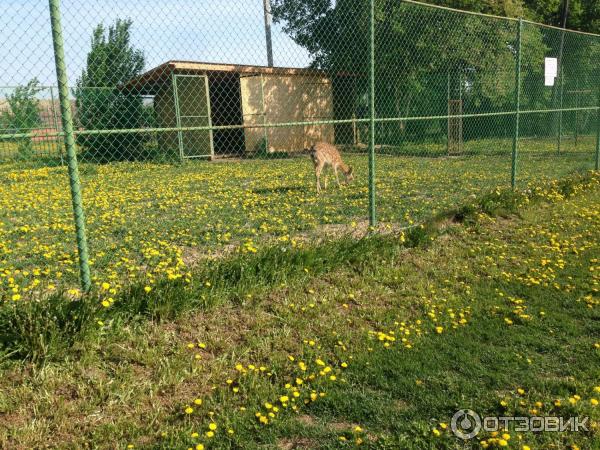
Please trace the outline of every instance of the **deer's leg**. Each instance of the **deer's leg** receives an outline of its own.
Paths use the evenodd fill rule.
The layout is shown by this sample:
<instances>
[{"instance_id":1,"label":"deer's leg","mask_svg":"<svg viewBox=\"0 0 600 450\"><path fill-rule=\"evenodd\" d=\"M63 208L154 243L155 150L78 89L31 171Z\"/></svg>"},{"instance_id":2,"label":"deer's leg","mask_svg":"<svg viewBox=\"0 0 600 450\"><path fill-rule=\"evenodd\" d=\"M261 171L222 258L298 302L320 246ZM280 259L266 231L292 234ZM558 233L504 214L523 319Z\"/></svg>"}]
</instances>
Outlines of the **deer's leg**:
<instances>
[{"instance_id":1,"label":"deer's leg","mask_svg":"<svg viewBox=\"0 0 600 450\"><path fill-rule=\"evenodd\" d=\"M338 169L338 165L334 166L334 171L337 184L338 188L341 188L339 178Z\"/></svg>"},{"instance_id":2,"label":"deer's leg","mask_svg":"<svg viewBox=\"0 0 600 450\"><path fill-rule=\"evenodd\" d=\"M317 194L321 193L320 177L322 169L322 165L318 164L315 165L316 186Z\"/></svg>"}]
</instances>

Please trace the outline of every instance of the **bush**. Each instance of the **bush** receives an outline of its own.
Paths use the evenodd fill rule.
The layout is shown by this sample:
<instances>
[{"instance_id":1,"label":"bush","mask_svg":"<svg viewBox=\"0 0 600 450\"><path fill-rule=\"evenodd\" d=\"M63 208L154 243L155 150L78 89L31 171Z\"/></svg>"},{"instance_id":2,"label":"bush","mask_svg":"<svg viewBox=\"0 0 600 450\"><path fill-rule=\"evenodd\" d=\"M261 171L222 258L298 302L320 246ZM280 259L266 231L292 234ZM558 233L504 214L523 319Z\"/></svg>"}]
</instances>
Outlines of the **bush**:
<instances>
[{"instance_id":1,"label":"bush","mask_svg":"<svg viewBox=\"0 0 600 450\"><path fill-rule=\"evenodd\" d=\"M17 87L12 94L6 96L6 100L10 108L10 112L4 112L2 120L4 126L13 133L17 134L30 132L41 125L41 120L39 112L39 101L36 97L38 93L42 90L38 81L35 77L25 85ZM33 155L33 145L31 137L18 138L18 153L21 159L30 159Z\"/></svg>"}]
</instances>

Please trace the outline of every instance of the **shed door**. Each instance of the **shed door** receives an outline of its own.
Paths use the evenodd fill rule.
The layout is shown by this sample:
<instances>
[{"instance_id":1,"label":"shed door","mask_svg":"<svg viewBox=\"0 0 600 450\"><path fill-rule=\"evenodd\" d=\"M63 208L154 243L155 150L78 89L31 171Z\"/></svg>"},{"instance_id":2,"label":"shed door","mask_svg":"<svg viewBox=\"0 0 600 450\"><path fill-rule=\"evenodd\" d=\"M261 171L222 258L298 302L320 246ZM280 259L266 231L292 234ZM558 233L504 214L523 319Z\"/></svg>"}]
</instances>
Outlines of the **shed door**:
<instances>
[{"instance_id":1,"label":"shed door","mask_svg":"<svg viewBox=\"0 0 600 450\"><path fill-rule=\"evenodd\" d=\"M207 75L174 75L174 91L177 126L183 128L190 127L211 126L209 89ZM181 159L187 158L210 157L214 156L212 130L178 130L178 141Z\"/></svg>"}]
</instances>

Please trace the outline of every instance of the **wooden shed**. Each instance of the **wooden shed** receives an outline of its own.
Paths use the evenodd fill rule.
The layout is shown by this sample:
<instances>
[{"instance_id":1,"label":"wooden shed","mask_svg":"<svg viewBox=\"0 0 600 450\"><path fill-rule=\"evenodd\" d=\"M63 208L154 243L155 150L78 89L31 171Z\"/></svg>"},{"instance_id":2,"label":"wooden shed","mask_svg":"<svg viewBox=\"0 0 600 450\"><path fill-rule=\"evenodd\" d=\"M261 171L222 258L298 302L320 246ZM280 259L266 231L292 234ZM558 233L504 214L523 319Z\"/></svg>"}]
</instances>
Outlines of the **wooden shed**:
<instances>
[{"instance_id":1,"label":"wooden shed","mask_svg":"<svg viewBox=\"0 0 600 450\"><path fill-rule=\"evenodd\" d=\"M162 128L210 126L227 126L227 129L170 131L159 133L159 144L162 148L179 152L180 158L192 158L237 155L263 151L295 153L317 141L334 142L334 128L332 124L318 125L300 125L281 127L260 127L264 124L329 120L334 118L331 80L321 70L223 64L181 61L169 61L141 75L127 84L127 88L141 94L153 96L157 125Z\"/></svg>"}]
</instances>

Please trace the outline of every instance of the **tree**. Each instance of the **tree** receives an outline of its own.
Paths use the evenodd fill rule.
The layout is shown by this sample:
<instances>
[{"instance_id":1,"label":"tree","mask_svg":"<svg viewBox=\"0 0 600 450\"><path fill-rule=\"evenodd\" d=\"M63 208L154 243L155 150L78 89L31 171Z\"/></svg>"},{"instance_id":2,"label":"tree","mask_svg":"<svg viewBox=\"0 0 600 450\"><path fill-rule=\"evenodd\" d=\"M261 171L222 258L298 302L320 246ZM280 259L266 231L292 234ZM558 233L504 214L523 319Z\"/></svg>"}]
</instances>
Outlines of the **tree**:
<instances>
[{"instance_id":1,"label":"tree","mask_svg":"<svg viewBox=\"0 0 600 450\"><path fill-rule=\"evenodd\" d=\"M600 33L600 3L596 0L569 0L569 9L566 28L593 33ZM536 20L551 25L560 26L560 19L564 0L525 0L525 4L532 12Z\"/></svg>"},{"instance_id":2,"label":"tree","mask_svg":"<svg viewBox=\"0 0 600 450\"><path fill-rule=\"evenodd\" d=\"M35 77L25 85L15 88L14 92L6 96L6 100L11 110L4 113L3 122L5 127L13 133L20 134L31 133L33 129L37 128L41 125L41 121L39 109L39 101L36 95L42 90L38 81ZM20 156L24 159L29 159L33 153L33 145L31 137L23 137L18 139L18 151Z\"/></svg>"},{"instance_id":3,"label":"tree","mask_svg":"<svg viewBox=\"0 0 600 450\"><path fill-rule=\"evenodd\" d=\"M139 94L125 90L124 86L126 82L141 74L145 64L145 59L142 51L132 48L130 32L133 21L117 19L116 23L106 30L102 24L98 25L92 34L91 49L87 57L87 64L81 76L77 81L75 93L79 125L88 130L108 130L142 128L144 121L144 114L142 98ZM84 156L99 162L136 159L144 157L144 137L137 133L124 133L126 134L78 135L78 144L84 148Z\"/></svg>"},{"instance_id":4,"label":"tree","mask_svg":"<svg viewBox=\"0 0 600 450\"><path fill-rule=\"evenodd\" d=\"M455 87L460 85L465 103L471 112L512 109L514 98L514 68L516 29L515 23L466 15L390 0L375 0L375 89L377 116L384 117L433 116L446 114L447 85L450 79ZM364 104L367 92L369 52L369 2L354 0L273 0L274 19L296 43L306 48L312 57L312 65L335 74L345 72L353 74L360 81L357 96ZM405 124L391 123L378 125L378 142L391 142L401 134L423 135L426 127L431 127L434 121L413 121ZM489 0L467 2L479 11L518 15L524 7L519 0L508 1ZM523 48L523 61L543 61L544 45L541 34L533 31L527 33ZM540 73L542 65L528 66L529 72ZM459 1L434 2L453 5ZM348 86L345 95L352 95ZM483 132L485 127L479 127L479 133Z\"/></svg>"}]
</instances>

